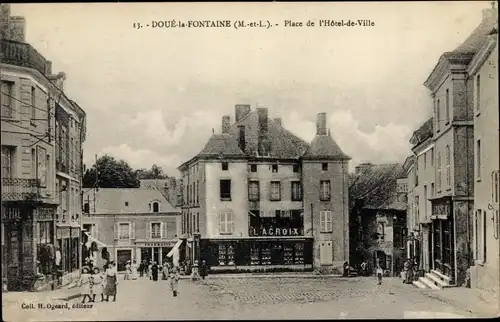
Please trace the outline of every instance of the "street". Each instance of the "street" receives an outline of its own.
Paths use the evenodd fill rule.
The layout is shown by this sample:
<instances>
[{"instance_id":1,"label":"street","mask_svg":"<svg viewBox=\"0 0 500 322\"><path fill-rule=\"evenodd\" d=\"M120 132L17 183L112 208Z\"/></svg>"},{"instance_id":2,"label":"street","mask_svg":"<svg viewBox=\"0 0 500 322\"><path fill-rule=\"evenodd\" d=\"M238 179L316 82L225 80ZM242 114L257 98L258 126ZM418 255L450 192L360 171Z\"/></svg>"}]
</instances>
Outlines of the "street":
<instances>
[{"instance_id":1,"label":"street","mask_svg":"<svg viewBox=\"0 0 500 322\"><path fill-rule=\"evenodd\" d=\"M80 299L70 300L68 308L44 309L21 309L21 303L4 308L4 321L49 320L145 320L178 319L337 319L370 318L414 318L469 317L470 314L452 306L430 298L413 286L402 284L400 279L386 279L380 287L373 277L343 279L338 277L322 278L215 278L197 282L181 279L179 287L179 296L174 298L169 289L169 282L160 280L156 282L145 279L133 281L119 281L117 302L101 303L99 298L90 308L72 308ZM63 301L55 301L51 304L63 303Z\"/></svg>"}]
</instances>

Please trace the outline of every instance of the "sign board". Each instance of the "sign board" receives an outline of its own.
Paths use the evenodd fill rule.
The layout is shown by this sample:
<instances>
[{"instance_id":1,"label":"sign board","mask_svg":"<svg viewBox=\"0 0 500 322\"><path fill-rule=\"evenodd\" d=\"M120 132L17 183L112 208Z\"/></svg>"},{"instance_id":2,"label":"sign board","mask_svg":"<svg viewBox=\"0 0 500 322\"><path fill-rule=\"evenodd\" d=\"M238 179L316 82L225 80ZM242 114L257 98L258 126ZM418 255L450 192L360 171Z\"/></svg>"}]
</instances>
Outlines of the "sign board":
<instances>
[{"instance_id":1,"label":"sign board","mask_svg":"<svg viewBox=\"0 0 500 322\"><path fill-rule=\"evenodd\" d=\"M55 216L55 209L53 208L38 208L35 213L35 220L38 221L54 220Z\"/></svg>"},{"instance_id":2,"label":"sign board","mask_svg":"<svg viewBox=\"0 0 500 322\"><path fill-rule=\"evenodd\" d=\"M448 217L451 213L451 203L449 199L438 201L437 200L433 203L432 208L432 213L431 218L445 219L449 218Z\"/></svg>"},{"instance_id":3,"label":"sign board","mask_svg":"<svg viewBox=\"0 0 500 322\"><path fill-rule=\"evenodd\" d=\"M299 236L303 235L301 229L297 228L282 228L268 227L266 228L259 228L261 229L254 228L250 228L250 235L255 236Z\"/></svg>"},{"instance_id":4,"label":"sign board","mask_svg":"<svg viewBox=\"0 0 500 322\"><path fill-rule=\"evenodd\" d=\"M1 219L4 220L21 220L22 218L21 213L19 208L12 208L2 207L1 215Z\"/></svg>"},{"instance_id":5,"label":"sign board","mask_svg":"<svg viewBox=\"0 0 500 322\"><path fill-rule=\"evenodd\" d=\"M65 239L70 238L70 229L67 227L58 227L56 231L56 239Z\"/></svg>"},{"instance_id":6,"label":"sign board","mask_svg":"<svg viewBox=\"0 0 500 322\"><path fill-rule=\"evenodd\" d=\"M145 243L141 243L140 246L143 247L174 247L175 245L175 243L173 242L147 242Z\"/></svg>"}]
</instances>

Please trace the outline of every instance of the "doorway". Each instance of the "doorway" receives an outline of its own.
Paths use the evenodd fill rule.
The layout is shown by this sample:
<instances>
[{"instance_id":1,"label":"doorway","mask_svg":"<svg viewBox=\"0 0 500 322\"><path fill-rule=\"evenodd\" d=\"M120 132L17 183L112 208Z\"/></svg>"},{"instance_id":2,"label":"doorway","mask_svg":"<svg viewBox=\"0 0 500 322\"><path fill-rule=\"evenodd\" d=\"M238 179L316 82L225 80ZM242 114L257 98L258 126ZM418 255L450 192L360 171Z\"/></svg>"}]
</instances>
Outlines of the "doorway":
<instances>
[{"instance_id":1,"label":"doorway","mask_svg":"<svg viewBox=\"0 0 500 322\"><path fill-rule=\"evenodd\" d=\"M5 225L7 250L7 275L8 283L7 288L10 290L19 290L20 286L19 279L21 275L22 265L22 226L20 221L12 221L11 223Z\"/></svg>"},{"instance_id":2,"label":"doorway","mask_svg":"<svg viewBox=\"0 0 500 322\"><path fill-rule=\"evenodd\" d=\"M320 243L320 264L323 265L332 265L333 263L333 245L332 241L324 241Z\"/></svg>"},{"instance_id":3,"label":"doorway","mask_svg":"<svg viewBox=\"0 0 500 322\"><path fill-rule=\"evenodd\" d=\"M117 250L117 260L116 262L118 271L125 271L125 269L127 261L131 260L132 258L132 250Z\"/></svg>"}]
</instances>

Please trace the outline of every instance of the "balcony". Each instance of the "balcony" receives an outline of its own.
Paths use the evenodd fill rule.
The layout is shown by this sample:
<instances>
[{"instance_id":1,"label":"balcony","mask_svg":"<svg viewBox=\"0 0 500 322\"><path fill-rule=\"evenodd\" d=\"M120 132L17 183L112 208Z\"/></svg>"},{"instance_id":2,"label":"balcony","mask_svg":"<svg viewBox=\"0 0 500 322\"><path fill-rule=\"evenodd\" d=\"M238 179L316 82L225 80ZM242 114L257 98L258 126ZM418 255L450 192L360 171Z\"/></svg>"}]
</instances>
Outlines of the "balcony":
<instances>
[{"instance_id":1,"label":"balcony","mask_svg":"<svg viewBox=\"0 0 500 322\"><path fill-rule=\"evenodd\" d=\"M39 190L39 179L8 178L2 178L1 185L1 193L2 201L35 201L40 199Z\"/></svg>"},{"instance_id":2,"label":"balcony","mask_svg":"<svg viewBox=\"0 0 500 322\"><path fill-rule=\"evenodd\" d=\"M32 68L37 70L44 75L46 73L47 61L40 53L29 44L25 43L2 39L0 42L1 47L1 51L0 60L4 63L10 64L18 66Z\"/></svg>"}]
</instances>

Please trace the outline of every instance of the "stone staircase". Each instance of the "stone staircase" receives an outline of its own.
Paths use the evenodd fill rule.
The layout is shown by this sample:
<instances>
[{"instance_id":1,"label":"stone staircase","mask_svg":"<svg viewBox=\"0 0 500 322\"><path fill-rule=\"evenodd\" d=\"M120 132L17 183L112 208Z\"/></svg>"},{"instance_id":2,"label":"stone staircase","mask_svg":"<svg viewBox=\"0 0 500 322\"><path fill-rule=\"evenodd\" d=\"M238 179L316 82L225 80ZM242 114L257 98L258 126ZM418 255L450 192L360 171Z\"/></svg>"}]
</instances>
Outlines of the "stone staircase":
<instances>
[{"instance_id":1,"label":"stone staircase","mask_svg":"<svg viewBox=\"0 0 500 322\"><path fill-rule=\"evenodd\" d=\"M419 288L423 289L427 289L440 290L445 288L452 287L450 278L435 270L431 270L431 273L426 273L424 277L420 277L418 281L413 281L413 285L417 286Z\"/></svg>"}]
</instances>

